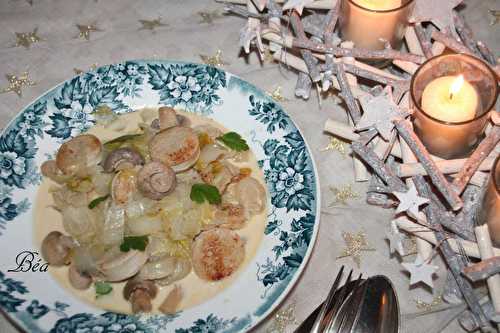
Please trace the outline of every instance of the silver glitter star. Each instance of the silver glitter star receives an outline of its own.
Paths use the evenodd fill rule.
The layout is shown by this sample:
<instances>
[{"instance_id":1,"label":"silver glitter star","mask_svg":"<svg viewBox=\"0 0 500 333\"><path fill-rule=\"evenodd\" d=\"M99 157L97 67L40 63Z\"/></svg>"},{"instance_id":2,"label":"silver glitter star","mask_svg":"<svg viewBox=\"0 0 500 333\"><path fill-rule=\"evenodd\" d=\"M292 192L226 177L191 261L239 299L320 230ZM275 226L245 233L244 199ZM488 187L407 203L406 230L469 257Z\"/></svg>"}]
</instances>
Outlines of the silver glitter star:
<instances>
[{"instance_id":1,"label":"silver glitter star","mask_svg":"<svg viewBox=\"0 0 500 333\"><path fill-rule=\"evenodd\" d=\"M425 263L418 255L414 263L402 263L402 265L410 274L410 286L415 284L419 282L423 282L430 287L433 288L433 283L432 278L433 274L435 274L439 267Z\"/></svg>"},{"instance_id":2,"label":"silver glitter star","mask_svg":"<svg viewBox=\"0 0 500 333\"><path fill-rule=\"evenodd\" d=\"M400 192L394 191L393 194L399 199L399 204L397 208L396 213L407 212L410 216L414 218L418 218L419 206L420 206L429 202L429 199L425 198L419 196L416 189L414 185L412 184L407 192Z\"/></svg>"},{"instance_id":3,"label":"silver glitter star","mask_svg":"<svg viewBox=\"0 0 500 333\"><path fill-rule=\"evenodd\" d=\"M385 238L389 240L390 254L392 254L396 252L400 254L401 256L405 256L405 252L403 244L403 237L399 231L396 221L391 221L391 228L389 232L387 233Z\"/></svg>"}]
</instances>

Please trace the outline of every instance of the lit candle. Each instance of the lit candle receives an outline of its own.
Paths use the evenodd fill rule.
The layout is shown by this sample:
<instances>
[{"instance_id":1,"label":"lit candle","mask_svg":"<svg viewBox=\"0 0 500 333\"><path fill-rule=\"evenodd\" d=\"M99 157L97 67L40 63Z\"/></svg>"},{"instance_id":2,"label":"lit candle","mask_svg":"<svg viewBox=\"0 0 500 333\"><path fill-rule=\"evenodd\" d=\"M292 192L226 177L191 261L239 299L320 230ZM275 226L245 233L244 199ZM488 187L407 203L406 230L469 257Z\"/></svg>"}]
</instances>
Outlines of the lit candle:
<instances>
[{"instance_id":1,"label":"lit candle","mask_svg":"<svg viewBox=\"0 0 500 333\"><path fill-rule=\"evenodd\" d=\"M365 49L376 50L384 49L384 41L389 42L393 48L397 49L400 47L406 28L409 15L412 5L404 6L404 5L413 1L410 0L342 0L342 14L340 18L340 29L343 39L353 41L356 47Z\"/></svg>"},{"instance_id":2,"label":"lit candle","mask_svg":"<svg viewBox=\"0 0 500 333\"><path fill-rule=\"evenodd\" d=\"M429 83L424 90L422 96L422 110L426 112L429 116L442 121L455 123L467 121L475 118L479 98L475 88L471 84L464 80L463 75L457 76L446 76L438 78Z\"/></svg>"},{"instance_id":3,"label":"lit candle","mask_svg":"<svg viewBox=\"0 0 500 333\"><path fill-rule=\"evenodd\" d=\"M478 211L477 225L488 224L491 238L495 246L500 247L500 155L496 160L492 169L485 194L483 198L482 206Z\"/></svg>"}]
</instances>

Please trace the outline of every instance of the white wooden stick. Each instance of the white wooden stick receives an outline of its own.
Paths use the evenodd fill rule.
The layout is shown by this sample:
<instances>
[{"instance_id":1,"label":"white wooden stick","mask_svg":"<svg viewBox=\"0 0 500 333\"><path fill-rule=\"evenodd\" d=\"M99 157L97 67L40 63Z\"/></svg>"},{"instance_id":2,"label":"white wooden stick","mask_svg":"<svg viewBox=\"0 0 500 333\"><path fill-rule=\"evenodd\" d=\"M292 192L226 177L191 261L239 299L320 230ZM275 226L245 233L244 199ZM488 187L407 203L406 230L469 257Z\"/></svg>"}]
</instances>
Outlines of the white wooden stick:
<instances>
[{"instance_id":1,"label":"white wooden stick","mask_svg":"<svg viewBox=\"0 0 500 333\"><path fill-rule=\"evenodd\" d=\"M424 55L424 54L419 41L415 32L415 28L411 25L407 27L405 34L405 40L409 50L412 53L420 55Z\"/></svg>"},{"instance_id":2,"label":"white wooden stick","mask_svg":"<svg viewBox=\"0 0 500 333\"><path fill-rule=\"evenodd\" d=\"M330 119L328 119L325 123L324 130L329 133L349 141L355 141L359 139L359 134L355 133L354 128L351 126L347 124L337 121Z\"/></svg>"},{"instance_id":3,"label":"white wooden stick","mask_svg":"<svg viewBox=\"0 0 500 333\"><path fill-rule=\"evenodd\" d=\"M440 42L435 41L432 46L431 51L434 56L437 56L442 54L446 48L445 45Z\"/></svg>"},{"instance_id":4,"label":"white wooden stick","mask_svg":"<svg viewBox=\"0 0 500 333\"><path fill-rule=\"evenodd\" d=\"M495 256L494 253L490 235L488 226L489 225L485 224L480 226L475 227L475 232L480 254L482 259L488 259ZM497 274L490 277L486 280L492 302L494 308L496 313L500 313L500 274Z\"/></svg>"},{"instance_id":5,"label":"white wooden stick","mask_svg":"<svg viewBox=\"0 0 500 333\"><path fill-rule=\"evenodd\" d=\"M411 62L400 60L395 60L394 59L393 64L407 72L407 73L414 74L419 67L420 66L416 64Z\"/></svg>"}]
</instances>

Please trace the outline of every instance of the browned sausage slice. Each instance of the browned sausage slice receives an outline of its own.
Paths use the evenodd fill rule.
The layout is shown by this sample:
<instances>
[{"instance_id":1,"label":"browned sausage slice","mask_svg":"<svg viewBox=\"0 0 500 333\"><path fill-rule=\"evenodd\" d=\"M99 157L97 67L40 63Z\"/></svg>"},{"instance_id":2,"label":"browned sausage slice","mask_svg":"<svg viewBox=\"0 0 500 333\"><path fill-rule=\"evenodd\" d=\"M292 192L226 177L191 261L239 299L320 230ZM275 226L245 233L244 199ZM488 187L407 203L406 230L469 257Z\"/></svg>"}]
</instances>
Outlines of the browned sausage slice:
<instances>
[{"instance_id":1,"label":"browned sausage slice","mask_svg":"<svg viewBox=\"0 0 500 333\"><path fill-rule=\"evenodd\" d=\"M199 156L200 152L198 137L192 129L187 127L176 126L162 131L156 134L152 139L149 145L150 153L151 157L154 161L158 161L170 166L176 172L184 171L189 168L195 163Z\"/></svg>"}]
</instances>

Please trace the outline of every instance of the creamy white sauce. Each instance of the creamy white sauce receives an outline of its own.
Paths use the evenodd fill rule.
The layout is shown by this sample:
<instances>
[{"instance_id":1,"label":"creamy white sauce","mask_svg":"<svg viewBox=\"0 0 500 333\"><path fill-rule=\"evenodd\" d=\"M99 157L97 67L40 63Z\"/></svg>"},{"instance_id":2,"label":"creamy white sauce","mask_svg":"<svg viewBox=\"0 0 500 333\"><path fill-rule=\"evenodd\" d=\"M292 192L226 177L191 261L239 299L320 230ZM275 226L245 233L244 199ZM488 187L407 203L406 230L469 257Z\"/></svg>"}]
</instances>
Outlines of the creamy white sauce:
<instances>
[{"instance_id":1,"label":"creamy white sauce","mask_svg":"<svg viewBox=\"0 0 500 333\"><path fill-rule=\"evenodd\" d=\"M182 310L204 302L219 293L231 284L252 259L257 251L263 236L266 222L267 212L267 206L262 213L253 217L242 229L236 231L245 241L245 259L238 271L227 278L216 282L211 282L200 279L193 271L185 278L174 283L182 287L184 295L178 309ZM114 312L131 313L130 303L123 298L122 293L125 282L111 284L113 288L112 293L96 299L94 287L81 291L75 289L71 286L67 277L68 267L49 267L49 272L60 285L70 291L80 299L97 307ZM39 188L35 208L34 230L36 246L40 248L43 239L50 232L56 230L66 233L63 227L61 214L51 207L53 203L52 196L49 192L49 188L56 184L45 178ZM140 112L134 112L119 116L125 127L119 131L115 131L99 126L92 127L88 132L97 136L103 143L119 136L138 132L137 124L143 121L140 116ZM262 171L259 168L254 154L250 152L247 162L237 163L237 167L247 167L252 169L252 175L266 188ZM229 131L218 123L210 119L191 114L177 111L190 119L192 127L202 124L208 124L220 128L225 132ZM159 287L159 293L153 301L153 313L159 313L158 308L172 289L173 285L169 286ZM156 108L141 111L154 112Z\"/></svg>"}]
</instances>

